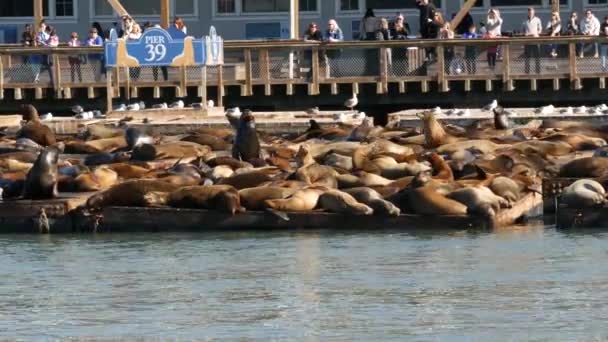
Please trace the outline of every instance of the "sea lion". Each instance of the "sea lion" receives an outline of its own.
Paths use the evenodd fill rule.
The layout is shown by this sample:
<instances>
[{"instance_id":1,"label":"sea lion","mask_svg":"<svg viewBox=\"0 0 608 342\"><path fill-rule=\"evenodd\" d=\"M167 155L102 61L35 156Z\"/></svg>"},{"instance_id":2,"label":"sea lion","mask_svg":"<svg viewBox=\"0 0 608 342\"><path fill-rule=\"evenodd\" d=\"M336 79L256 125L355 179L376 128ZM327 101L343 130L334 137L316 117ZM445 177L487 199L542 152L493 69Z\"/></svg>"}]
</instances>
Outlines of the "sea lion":
<instances>
[{"instance_id":1,"label":"sea lion","mask_svg":"<svg viewBox=\"0 0 608 342\"><path fill-rule=\"evenodd\" d=\"M211 149L209 147L190 142L182 141L160 145L143 144L135 147L132 153L132 160L141 161L150 161L168 159L174 159L191 160L205 156L211 153Z\"/></svg>"},{"instance_id":2,"label":"sea lion","mask_svg":"<svg viewBox=\"0 0 608 342\"><path fill-rule=\"evenodd\" d=\"M55 198L58 194L57 186L58 178L58 169L57 165L61 151L60 149L55 146L49 146L43 150L34 164L27 174L23 191L23 198L26 199L39 200Z\"/></svg>"},{"instance_id":3,"label":"sea lion","mask_svg":"<svg viewBox=\"0 0 608 342\"><path fill-rule=\"evenodd\" d=\"M230 185L239 190L256 187L263 183L268 182L273 180L273 177L268 174L264 172L252 171L245 173L232 175L232 176L227 178L223 178L217 183L223 185Z\"/></svg>"},{"instance_id":4,"label":"sea lion","mask_svg":"<svg viewBox=\"0 0 608 342\"><path fill-rule=\"evenodd\" d=\"M21 107L22 118L26 122L17 133L16 138L26 138L31 140L42 146L46 147L55 144L56 140L54 132L49 127L42 124L37 111L35 107L31 105L25 105Z\"/></svg>"},{"instance_id":5,"label":"sea lion","mask_svg":"<svg viewBox=\"0 0 608 342\"><path fill-rule=\"evenodd\" d=\"M432 112L428 111L426 112L417 114L418 118L422 119L424 130L424 137L425 147L430 148L436 148L442 145L453 143L461 140L457 138L446 133L443 127L436 118Z\"/></svg>"},{"instance_id":6,"label":"sea lion","mask_svg":"<svg viewBox=\"0 0 608 342\"><path fill-rule=\"evenodd\" d=\"M115 163L113 164L109 164L108 167L117 173L120 178L125 179L139 179L144 177L151 171L148 169L140 166L123 163Z\"/></svg>"},{"instance_id":7,"label":"sea lion","mask_svg":"<svg viewBox=\"0 0 608 342\"><path fill-rule=\"evenodd\" d=\"M127 142L125 137L119 136L118 137L108 138L88 141L83 144L93 150L101 152L113 152L117 150L122 149L127 147Z\"/></svg>"},{"instance_id":8,"label":"sea lion","mask_svg":"<svg viewBox=\"0 0 608 342\"><path fill-rule=\"evenodd\" d=\"M497 195L507 200L511 204L516 203L521 197L521 191L520 187L518 183L512 179L507 177L496 177L490 185L490 190Z\"/></svg>"},{"instance_id":9,"label":"sea lion","mask_svg":"<svg viewBox=\"0 0 608 342\"><path fill-rule=\"evenodd\" d=\"M225 156L219 156L206 160L206 164L211 167L215 167L219 165L225 165L229 167L234 170L244 168L253 168L253 165L250 163L241 161L231 157Z\"/></svg>"},{"instance_id":10,"label":"sea lion","mask_svg":"<svg viewBox=\"0 0 608 342\"><path fill-rule=\"evenodd\" d=\"M111 206L136 207L146 207L150 205L146 196L150 192L171 192L177 190L179 186L158 180L143 180L131 180L120 183L113 186L109 189L92 196L87 200L86 207L91 210L96 210Z\"/></svg>"},{"instance_id":11,"label":"sea lion","mask_svg":"<svg viewBox=\"0 0 608 342\"><path fill-rule=\"evenodd\" d=\"M322 128L315 119L308 120L309 121L309 127L306 132L292 141L293 143L303 142L312 139L334 140L340 138L347 137L349 133L339 128L334 127Z\"/></svg>"},{"instance_id":12,"label":"sea lion","mask_svg":"<svg viewBox=\"0 0 608 342\"><path fill-rule=\"evenodd\" d=\"M234 135L234 134L233 130L226 128L227 129L215 128L209 128L203 127L205 128L199 128L195 130L194 134L199 134L210 135L225 141L229 141Z\"/></svg>"},{"instance_id":13,"label":"sea lion","mask_svg":"<svg viewBox=\"0 0 608 342\"><path fill-rule=\"evenodd\" d=\"M366 205L358 202L354 197L347 193L337 190L330 190L323 193L319 198L318 205L322 208L333 213L359 215L373 215L373 209Z\"/></svg>"},{"instance_id":14,"label":"sea lion","mask_svg":"<svg viewBox=\"0 0 608 342\"><path fill-rule=\"evenodd\" d=\"M522 142L513 144L511 148L519 151L526 154L535 153L539 154L543 156L562 156L570 154L573 150L572 146L569 143L561 141L552 141L532 140Z\"/></svg>"},{"instance_id":15,"label":"sea lion","mask_svg":"<svg viewBox=\"0 0 608 342\"><path fill-rule=\"evenodd\" d=\"M39 144L32 140L27 138L20 138L15 141L15 148L19 151L26 151L30 152L37 153L41 152L43 149L43 147L39 145Z\"/></svg>"},{"instance_id":16,"label":"sea lion","mask_svg":"<svg viewBox=\"0 0 608 342\"><path fill-rule=\"evenodd\" d=\"M85 138L88 140L92 140L110 138L117 137L121 136L125 134L123 129L109 126L102 124L92 124L86 126Z\"/></svg>"},{"instance_id":17,"label":"sea lion","mask_svg":"<svg viewBox=\"0 0 608 342\"><path fill-rule=\"evenodd\" d=\"M487 217L495 217L501 208L505 208L509 206L507 200L495 195L491 190L485 187L468 187L456 190L448 194L446 197L457 201L463 204L468 208L466 212L470 215L479 215Z\"/></svg>"},{"instance_id":18,"label":"sea lion","mask_svg":"<svg viewBox=\"0 0 608 342\"><path fill-rule=\"evenodd\" d=\"M131 159L130 153L122 152L117 152L113 153L101 152L103 153L98 153L86 156L84 160L84 164L88 166L96 166L108 164L118 163L125 162Z\"/></svg>"},{"instance_id":19,"label":"sea lion","mask_svg":"<svg viewBox=\"0 0 608 342\"><path fill-rule=\"evenodd\" d=\"M328 189L321 187L311 187L309 188L303 189L296 192L293 195L286 199L282 199L266 200L265 202L267 207L273 209L284 212L309 212L315 209L318 203L320 196Z\"/></svg>"},{"instance_id":20,"label":"sea lion","mask_svg":"<svg viewBox=\"0 0 608 342\"><path fill-rule=\"evenodd\" d=\"M602 206L606 201L606 192L603 186L597 181L586 179L582 179L577 181L565 188L559 198L560 202L565 204L572 208L582 209L585 208Z\"/></svg>"},{"instance_id":21,"label":"sea lion","mask_svg":"<svg viewBox=\"0 0 608 342\"><path fill-rule=\"evenodd\" d=\"M375 131L375 128L373 124L373 118L369 117L365 117L360 125L353 129L348 136L346 140L349 141L356 141L361 142L365 140L371 136L372 131ZM376 131L374 135L378 135L381 134L381 129Z\"/></svg>"},{"instance_id":22,"label":"sea lion","mask_svg":"<svg viewBox=\"0 0 608 342\"><path fill-rule=\"evenodd\" d=\"M364 187L360 187L358 188L354 188L343 190L344 192L349 194L354 197L354 199L361 203L368 205L369 207L373 209L375 215L390 216L400 216L401 210L392 203L383 199L383 198L379 192L373 189Z\"/></svg>"},{"instance_id":23,"label":"sea lion","mask_svg":"<svg viewBox=\"0 0 608 342\"><path fill-rule=\"evenodd\" d=\"M502 106L499 106L493 109L494 119L494 128L497 130L505 130L511 128L511 123L508 117L508 113L506 111Z\"/></svg>"},{"instance_id":24,"label":"sea lion","mask_svg":"<svg viewBox=\"0 0 608 342\"><path fill-rule=\"evenodd\" d=\"M448 164L441 156L436 153L431 153L428 157L429 162L431 163L431 167L433 171L433 179L439 179L450 182L454 180L454 175L451 168Z\"/></svg>"},{"instance_id":25,"label":"sea lion","mask_svg":"<svg viewBox=\"0 0 608 342\"><path fill-rule=\"evenodd\" d=\"M572 148L575 151L594 150L606 146L606 140L600 138L590 137L579 134L567 134L558 133L539 139L541 141L562 142L569 144Z\"/></svg>"},{"instance_id":26,"label":"sea lion","mask_svg":"<svg viewBox=\"0 0 608 342\"><path fill-rule=\"evenodd\" d=\"M234 144L233 146L232 153L233 158L249 162L253 159L260 159L260 145L255 123L255 119L250 110L246 109L239 119L239 123Z\"/></svg>"},{"instance_id":27,"label":"sea lion","mask_svg":"<svg viewBox=\"0 0 608 342\"><path fill-rule=\"evenodd\" d=\"M233 169L226 165L219 165L215 167L214 167L211 171L207 173L207 177L215 181L219 181L220 179L227 178L231 177L234 173Z\"/></svg>"},{"instance_id":28,"label":"sea lion","mask_svg":"<svg viewBox=\"0 0 608 342\"><path fill-rule=\"evenodd\" d=\"M348 156L344 156L336 153L330 153L325 156L323 160L323 164L331 167L338 168L349 171L353 169L353 164L352 157Z\"/></svg>"},{"instance_id":29,"label":"sea lion","mask_svg":"<svg viewBox=\"0 0 608 342\"><path fill-rule=\"evenodd\" d=\"M296 163L298 168L295 174L295 179L301 181L305 182L308 184L323 183L331 187L337 187L337 183L336 179L337 173L333 168L323 165L318 164L311 155L307 146L306 145L302 145L296 156Z\"/></svg>"},{"instance_id":30,"label":"sea lion","mask_svg":"<svg viewBox=\"0 0 608 342\"><path fill-rule=\"evenodd\" d=\"M574 160L562 166L559 172L559 177L572 178L597 178L606 176L608 173L608 159L600 157L587 157Z\"/></svg>"},{"instance_id":31,"label":"sea lion","mask_svg":"<svg viewBox=\"0 0 608 342\"><path fill-rule=\"evenodd\" d=\"M399 207L401 211L421 215L442 215L463 216L467 215L467 207L463 204L457 201L448 198L444 195L438 192L435 186L429 185L432 181L430 173L419 173L414 179L408 188L388 198L392 203Z\"/></svg>"},{"instance_id":32,"label":"sea lion","mask_svg":"<svg viewBox=\"0 0 608 342\"><path fill-rule=\"evenodd\" d=\"M154 140L151 136L146 135L138 129L134 127L130 127L125 130L124 137L126 143L126 147L130 150L132 150L136 147L145 144L154 144Z\"/></svg>"},{"instance_id":33,"label":"sea lion","mask_svg":"<svg viewBox=\"0 0 608 342\"><path fill-rule=\"evenodd\" d=\"M227 150L230 145L225 141L215 136L206 134L199 133L195 134L189 135L181 139L181 141L185 141L192 142L196 143L200 145L206 145L210 147L214 151L220 151Z\"/></svg>"},{"instance_id":34,"label":"sea lion","mask_svg":"<svg viewBox=\"0 0 608 342\"><path fill-rule=\"evenodd\" d=\"M267 207L265 201L267 200L284 199L292 195L298 189L293 189L286 187L264 186L251 188L240 190L239 193L242 205L249 210L263 210Z\"/></svg>"},{"instance_id":35,"label":"sea lion","mask_svg":"<svg viewBox=\"0 0 608 342\"><path fill-rule=\"evenodd\" d=\"M107 166L102 166L97 168L92 172L79 175L75 178L73 182L74 186L72 191L77 192L88 192L105 190L116 184L118 181L118 174Z\"/></svg>"},{"instance_id":36,"label":"sea lion","mask_svg":"<svg viewBox=\"0 0 608 342\"><path fill-rule=\"evenodd\" d=\"M487 154L492 153L497 150L502 148L506 149L510 149L512 145L504 144L497 144L492 142L488 140L469 140L465 141L460 141L455 143L445 144L437 148L436 152L440 154L453 154L463 150L475 149L482 154Z\"/></svg>"},{"instance_id":37,"label":"sea lion","mask_svg":"<svg viewBox=\"0 0 608 342\"><path fill-rule=\"evenodd\" d=\"M374 169L374 166L369 166L370 160L379 155L388 155L409 156L415 154L411 147L399 145L386 140L377 140L372 143L367 145L359 145L352 154L353 164L353 169L365 170L370 168Z\"/></svg>"},{"instance_id":38,"label":"sea lion","mask_svg":"<svg viewBox=\"0 0 608 342\"><path fill-rule=\"evenodd\" d=\"M238 191L232 187L227 185L213 185L211 186L190 186L181 188L168 193L164 192L150 192L145 196L148 203L154 206L159 206L167 205L176 208L201 209L207 209L216 210L234 215L246 211L241 205Z\"/></svg>"}]
</instances>

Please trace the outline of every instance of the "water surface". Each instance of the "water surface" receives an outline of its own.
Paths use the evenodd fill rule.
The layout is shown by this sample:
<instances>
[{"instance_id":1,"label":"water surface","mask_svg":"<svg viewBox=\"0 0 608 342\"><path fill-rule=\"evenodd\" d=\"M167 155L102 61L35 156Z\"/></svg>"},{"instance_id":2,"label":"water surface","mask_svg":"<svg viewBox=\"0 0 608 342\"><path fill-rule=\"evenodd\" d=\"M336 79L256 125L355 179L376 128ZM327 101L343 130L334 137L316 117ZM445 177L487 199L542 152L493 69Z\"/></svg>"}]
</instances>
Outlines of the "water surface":
<instances>
[{"instance_id":1,"label":"water surface","mask_svg":"<svg viewBox=\"0 0 608 342\"><path fill-rule=\"evenodd\" d=\"M94 339L143 338L183 340L227 340L388 341L437 341L603 340L608 338L608 231L563 232L534 227L488 233L446 232L348 232L157 234L42 236L0 236L0 339Z\"/></svg>"}]
</instances>

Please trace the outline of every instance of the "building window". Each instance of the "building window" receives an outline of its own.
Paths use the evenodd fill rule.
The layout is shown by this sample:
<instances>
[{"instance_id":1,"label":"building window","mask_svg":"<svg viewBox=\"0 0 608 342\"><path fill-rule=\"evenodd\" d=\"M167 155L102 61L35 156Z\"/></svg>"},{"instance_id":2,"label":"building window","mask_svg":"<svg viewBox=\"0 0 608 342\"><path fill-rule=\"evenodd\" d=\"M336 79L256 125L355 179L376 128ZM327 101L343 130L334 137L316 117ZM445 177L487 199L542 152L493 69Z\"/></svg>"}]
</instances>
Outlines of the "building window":
<instances>
[{"instance_id":1,"label":"building window","mask_svg":"<svg viewBox=\"0 0 608 342\"><path fill-rule=\"evenodd\" d=\"M136 16L137 15L160 15L160 1L153 1L131 0L122 0L121 3L130 15ZM104 0L102 1L108 1Z\"/></svg>"},{"instance_id":2,"label":"building window","mask_svg":"<svg viewBox=\"0 0 608 342\"><path fill-rule=\"evenodd\" d=\"M253 13L262 12L289 12L290 2L289 0L243 0L242 7L244 12L249 12Z\"/></svg>"},{"instance_id":3,"label":"building window","mask_svg":"<svg viewBox=\"0 0 608 342\"><path fill-rule=\"evenodd\" d=\"M366 7L376 9L382 10L389 9L411 9L416 8L417 2L416 0L366 0ZM440 0L433 0L429 1L437 7L441 7Z\"/></svg>"},{"instance_id":4,"label":"building window","mask_svg":"<svg viewBox=\"0 0 608 342\"><path fill-rule=\"evenodd\" d=\"M316 12L317 10L317 0L299 0L299 10L303 12Z\"/></svg>"},{"instance_id":5,"label":"building window","mask_svg":"<svg viewBox=\"0 0 608 342\"><path fill-rule=\"evenodd\" d=\"M29 0L2 0L0 6L0 17L33 17L34 13L33 1ZM48 0L43 0L43 15L48 16L49 11L49 7Z\"/></svg>"},{"instance_id":6,"label":"building window","mask_svg":"<svg viewBox=\"0 0 608 342\"><path fill-rule=\"evenodd\" d=\"M491 0L491 6L541 6L542 4L542 0Z\"/></svg>"},{"instance_id":7,"label":"building window","mask_svg":"<svg viewBox=\"0 0 608 342\"><path fill-rule=\"evenodd\" d=\"M236 13L236 5L235 0L217 0L217 13L224 14Z\"/></svg>"},{"instance_id":8,"label":"building window","mask_svg":"<svg viewBox=\"0 0 608 342\"><path fill-rule=\"evenodd\" d=\"M55 15L58 17L73 17L74 15L74 0L55 0Z\"/></svg>"},{"instance_id":9,"label":"building window","mask_svg":"<svg viewBox=\"0 0 608 342\"><path fill-rule=\"evenodd\" d=\"M113 12L114 13L112 8L107 1L108 0L94 0L94 16L113 16Z\"/></svg>"},{"instance_id":10,"label":"building window","mask_svg":"<svg viewBox=\"0 0 608 342\"><path fill-rule=\"evenodd\" d=\"M359 10L359 0L341 0L340 3L340 10L343 11L355 11Z\"/></svg>"},{"instance_id":11,"label":"building window","mask_svg":"<svg viewBox=\"0 0 608 342\"><path fill-rule=\"evenodd\" d=\"M196 14L195 4L195 0L174 0L174 13L177 15L192 15Z\"/></svg>"},{"instance_id":12,"label":"building window","mask_svg":"<svg viewBox=\"0 0 608 342\"><path fill-rule=\"evenodd\" d=\"M608 4L608 0L589 0L587 1L588 5L606 5Z\"/></svg>"}]
</instances>

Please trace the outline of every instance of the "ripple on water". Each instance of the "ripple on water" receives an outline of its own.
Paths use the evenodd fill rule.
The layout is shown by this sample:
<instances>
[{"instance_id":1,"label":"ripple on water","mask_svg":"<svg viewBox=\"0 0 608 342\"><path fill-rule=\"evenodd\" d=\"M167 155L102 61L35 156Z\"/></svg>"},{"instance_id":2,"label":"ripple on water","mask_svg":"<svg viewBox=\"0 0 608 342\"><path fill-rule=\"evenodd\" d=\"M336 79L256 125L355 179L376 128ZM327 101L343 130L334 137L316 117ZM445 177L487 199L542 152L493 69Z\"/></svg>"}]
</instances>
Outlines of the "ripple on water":
<instances>
[{"instance_id":1,"label":"ripple on water","mask_svg":"<svg viewBox=\"0 0 608 342\"><path fill-rule=\"evenodd\" d=\"M73 236L0 236L0 249L4 260L0 265L0 339L75 338L132 338L139 337L199 339L390 340L582 340L607 338L605 323L608 318L608 267L604 261L608 251L608 234L598 231L563 233L548 229L521 229L490 234L448 233L347 233L234 233L199 235L176 234Z\"/></svg>"}]
</instances>

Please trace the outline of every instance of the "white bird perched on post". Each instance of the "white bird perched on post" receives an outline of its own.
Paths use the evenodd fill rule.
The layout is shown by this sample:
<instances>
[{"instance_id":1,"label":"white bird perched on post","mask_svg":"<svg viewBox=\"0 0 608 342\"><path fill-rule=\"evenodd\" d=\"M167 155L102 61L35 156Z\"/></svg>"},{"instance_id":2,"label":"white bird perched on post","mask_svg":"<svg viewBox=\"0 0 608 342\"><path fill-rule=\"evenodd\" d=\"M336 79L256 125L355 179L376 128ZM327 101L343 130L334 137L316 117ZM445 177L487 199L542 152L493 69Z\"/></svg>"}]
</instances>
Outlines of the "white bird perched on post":
<instances>
[{"instance_id":1,"label":"white bird perched on post","mask_svg":"<svg viewBox=\"0 0 608 342\"><path fill-rule=\"evenodd\" d=\"M170 105L169 108L176 109L183 109L184 107L184 102L182 100L178 100Z\"/></svg>"},{"instance_id":2,"label":"white bird perched on post","mask_svg":"<svg viewBox=\"0 0 608 342\"><path fill-rule=\"evenodd\" d=\"M114 111L125 111L127 110L127 106L125 104L121 104L119 105L115 107L114 106Z\"/></svg>"},{"instance_id":3,"label":"white bird perched on post","mask_svg":"<svg viewBox=\"0 0 608 342\"><path fill-rule=\"evenodd\" d=\"M577 114L583 114L587 112L587 107L583 105L583 106L578 107L574 109L574 113Z\"/></svg>"},{"instance_id":4,"label":"white bird perched on post","mask_svg":"<svg viewBox=\"0 0 608 342\"><path fill-rule=\"evenodd\" d=\"M358 101L357 94L355 93L353 93L353 97L345 101L344 106L348 108L352 111L354 107L355 107L358 105Z\"/></svg>"},{"instance_id":5,"label":"white bird perched on post","mask_svg":"<svg viewBox=\"0 0 608 342\"><path fill-rule=\"evenodd\" d=\"M318 115L320 114L319 107L316 106L316 107L306 109L306 113L309 115Z\"/></svg>"},{"instance_id":6,"label":"white bird perched on post","mask_svg":"<svg viewBox=\"0 0 608 342\"><path fill-rule=\"evenodd\" d=\"M487 111L492 111L498 107L498 102L495 98L490 104L486 105L483 109Z\"/></svg>"},{"instance_id":7,"label":"white bird perched on post","mask_svg":"<svg viewBox=\"0 0 608 342\"><path fill-rule=\"evenodd\" d=\"M536 112L543 115L549 115L554 113L555 107L552 105L547 105L549 106L544 106L537 109Z\"/></svg>"},{"instance_id":8,"label":"white bird perched on post","mask_svg":"<svg viewBox=\"0 0 608 342\"><path fill-rule=\"evenodd\" d=\"M433 114L438 115L442 114L442 110L441 107L438 106L434 108L432 112Z\"/></svg>"},{"instance_id":9,"label":"white bird perched on post","mask_svg":"<svg viewBox=\"0 0 608 342\"><path fill-rule=\"evenodd\" d=\"M76 105L72 107L71 110L74 114L78 114L83 112L84 111L83 107L79 105Z\"/></svg>"},{"instance_id":10,"label":"white bird perched on post","mask_svg":"<svg viewBox=\"0 0 608 342\"><path fill-rule=\"evenodd\" d=\"M161 104L156 104L151 108L156 109L168 109L168 107L167 103L159 103Z\"/></svg>"},{"instance_id":11,"label":"white bird perched on post","mask_svg":"<svg viewBox=\"0 0 608 342\"><path fill-rule=\"evenodd\" d=\"M572 107L568 107L566 108L565 108L560 111L561 113L566 115L570 115L574 114L574 109Z\"/></svg>"},{"instance_id":12,"label":"white bird perched on post","mask_svg":"<svg viewBox=\"0 0 608 342\"><path fill-rule=\"evenodd\" d=\"M43 121L52 120L53 118L53 117L52 113L46 113L48 114L40 115L40 119Z\"/></svg>"},{"instance_id":13,"label":"white bird perched on post","mask_svg":"<svg viewBox=\"0 0 608 342\"><path fill-rule=\"evenodd\" d=\"M140 104L138 103L133 103L135 104L131 104L127 106L127 110L132 111L139 111L140 109Z\"/></svg>"},{"instance_id":14,"label":"white bird perched on post","mask_svg":"<svg viewBox=\"0 0 608 342\"><path fill-rule=\"evenodd\" d=\"M207 103L207 108L214 108L215 104L213 100L208 100Z\"/></svg>"}]
</instances>

